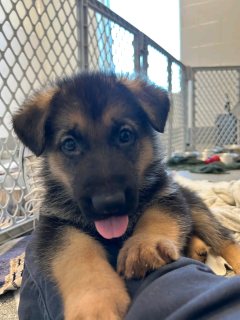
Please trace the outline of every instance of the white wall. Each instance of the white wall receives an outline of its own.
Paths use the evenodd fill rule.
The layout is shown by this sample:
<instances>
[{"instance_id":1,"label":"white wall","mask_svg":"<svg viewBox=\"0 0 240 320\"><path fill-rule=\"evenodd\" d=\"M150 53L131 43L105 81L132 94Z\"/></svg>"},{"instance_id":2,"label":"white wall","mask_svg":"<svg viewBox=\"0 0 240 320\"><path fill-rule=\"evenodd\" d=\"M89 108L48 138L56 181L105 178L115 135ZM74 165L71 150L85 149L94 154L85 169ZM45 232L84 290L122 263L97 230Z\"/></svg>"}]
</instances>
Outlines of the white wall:
<instances>
[{"instance_id":1,"label":"white wall","mask_svg":"<svg viewBox=\"0 0 240 320\"><path fill-rule=\"evenodd\" d=\"M181 26L181 60L186 64L192 66L209 66L232 65L240 65L240 0L180 0Z\"/></svg>"}]
</instances>

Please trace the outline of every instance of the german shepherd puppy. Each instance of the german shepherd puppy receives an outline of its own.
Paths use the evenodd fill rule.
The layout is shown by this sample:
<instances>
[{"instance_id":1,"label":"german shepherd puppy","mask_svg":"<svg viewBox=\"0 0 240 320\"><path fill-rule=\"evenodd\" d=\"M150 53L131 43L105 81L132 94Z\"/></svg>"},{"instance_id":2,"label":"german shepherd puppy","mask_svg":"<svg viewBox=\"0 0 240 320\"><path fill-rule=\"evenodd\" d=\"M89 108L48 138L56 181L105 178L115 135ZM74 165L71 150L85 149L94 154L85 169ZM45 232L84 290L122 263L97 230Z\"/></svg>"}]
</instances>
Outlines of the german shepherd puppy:
<instances>
[{"instance_id":1,"label":"german shepherd puppy","mask_svg":"<svg viewBox=\"0 0 240 320\"><path fill-rule=\"evenodd\" d=\"M65 320L80 319L122 319L127 311L130 301L122 278L143 278L147 273L175 260L184 254L202 261L209 246L215 253L223 256L232 266L236 273L240 272L240 248L232 239L228 231L220 225L199 198L188 190L177 185L167 173L163 161L156 132L163 132L169 110L169 100L165 91L139 78L132 79L99 72L100 73L83 73L58 81L54 84L34 94L13 117L13 127L20 140L37 156L42 156L42 175L46 192L41 206L40 219L37 231L36 249L43 272L53 278L59 289L63 301Z\"/></svg>"}]
</instances>

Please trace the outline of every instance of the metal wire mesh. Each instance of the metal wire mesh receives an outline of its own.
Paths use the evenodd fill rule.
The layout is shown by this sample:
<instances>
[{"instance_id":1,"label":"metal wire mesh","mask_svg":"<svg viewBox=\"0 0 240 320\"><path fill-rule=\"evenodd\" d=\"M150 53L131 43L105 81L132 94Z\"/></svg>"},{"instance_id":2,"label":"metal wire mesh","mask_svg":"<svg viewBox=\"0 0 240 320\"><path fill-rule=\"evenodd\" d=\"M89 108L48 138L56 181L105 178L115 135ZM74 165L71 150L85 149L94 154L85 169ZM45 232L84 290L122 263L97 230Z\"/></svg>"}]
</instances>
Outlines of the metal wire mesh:
<instances>
[{"instance_id":1,"label":"metal wire mesh","mask_svg":"<svg viewBox=\"0 0 240 320\"><path fill-rule=\"evenodd\" d=\"M193 94L194 116L193 139L193 143L196 150L201 151L207 148L212 148L215 146L222 146L230 144L239 144L240 142L239 121L232 112L233 109L238 102L239 104L240 92L240 69L231 67L221 67L217 68L201 68L193 69L193 81L194 85Z\"/></svg>"},{"instance_id":2,"label":"metal wire mesh","mask_svg":"<svg viewBox=\"0 0 240 320\"><path fill-rule=\"evenodd\" d=\"M150 45L149 44L147 49L148 51L148 64L147 75L150 80L154 83L162 87L166 90L170 89L169 88L169 84L168 65L168 61L167 56L166 56L161 52ZM165 131L164 134L159 134L159 141L162 145L163 152L168 156L171 152L170 148L167 147L170 145L170 137L169 132L171 131L171 127L169 121L168 121L165 127Z\"/></svg>"},{"instance_id":3,"label":"metal wire mesh","mask_svg":"<svg viewBox=\"0 0 240 320\"><path fill-rule=\"evenodd\" d=\"M148 67L147 72L148 78L156 84L160 86L169 91L171 102L171 110L168 121L166 126L164 135L161 136L162 143L166 150L167 156L171 156L172 153L175 152L183 151L185 147L185 134L186 112L184 112L186 108L186 104L184 104L184 92L186 84L184 78L184 73L185 71L183 65L178 63L173 60L171 56L165 54L161 49L157 49L149 44L148 49Z\"/></svg>"},{"instance_id":4,"label":"metal wire mesh","mask_svg":"<svg viewBox=\"0 0 240 320\"><path fill-rule=\"evenodd\" d=\"M150 45L148 47L148 65L147 74L149 79L153 82L167 90L168 90L169 85L168 78L169 78L168 71L168 57Z\"/></svg>"},{"instance_id":5,"label":"metal wire mesh","mask_svg":"<svg viewBox=\"0 0 240 320\"><path fill-rule=\"evenodd\" d=\"M60 76L70 74L76 70L79 64L78 57L77 22L76 0L62 1L54 0L32 1L16 0L14 1L2 1L0 5L0 48L1 52L0 67L0 88L1 92L0 105L0 227L0 242L23 232L31 228L32 224L28 222L33 220L33 216L26 208L27 202L29 210L29 203L26 199L27 193L26 184L23 178L23 171L20 164L19 155L20 146L12 131L11 116L17 109L24 99L33 90L38 88L48 80Z\"/></svg>"},{"instance_id":6,"label":"metal wire mesh","mask_svg":"<svg viewBox=\"0 0 240 320\"><path fill-rule=\"evenodd\" d=\"M110 19L97 12L90 8L88 10L88 69L93 70L110 70L119 73L134 73L134 51L133 44L134 36L133 34Z\"/></svg>"}]
</instances>

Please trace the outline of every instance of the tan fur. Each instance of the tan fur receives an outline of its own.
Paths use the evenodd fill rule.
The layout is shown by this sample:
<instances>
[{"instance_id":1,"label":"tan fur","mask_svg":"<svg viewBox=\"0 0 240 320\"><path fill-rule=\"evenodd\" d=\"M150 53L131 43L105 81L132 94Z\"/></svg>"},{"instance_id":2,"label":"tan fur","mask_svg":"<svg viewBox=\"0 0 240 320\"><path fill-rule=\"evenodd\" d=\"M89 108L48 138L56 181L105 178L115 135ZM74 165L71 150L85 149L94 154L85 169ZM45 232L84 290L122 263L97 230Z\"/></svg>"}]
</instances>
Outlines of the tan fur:
<instances>
[{"instance_id":1,"label":"tan fur","mask_svg":"<svg viewBox=\"0 0 240 320\"><path fill-rule=\"evenodd\" d=\"M200 209L192 209L193 222L195 231L204 230L204 242L198 238L193 238L191 241L189 251L189 256L193 258L198 260L203 261L200 257L202 256L204 259L204 250L206 255L208 253L209 249L206 243L211 242L211 248L215 254L222 256L232 267L236 274L240 274L240 245L231 240L224 239L220 233L218 233L219 227L216 227L217 221L212 219L207 215L202 213Z\"/></svg>"},{"instance_id":2,"label":"tan fur","mask_svg":"<svg viewBox=\"0 0 240 320\"><path fill-rule=\"evenodd\" d=\"M106 109L103 114L102 117L102 124L107 127L111 126L114 119L120 119L124 116L123 115L124 106L116 104L112 105L111 103ZM125 119L126 123L127 123L134 128L136 128L136 123L130 119Z\"/></svg>"},{"instance_id":3,"label":"tan fur","mask_svg":"<svg viewBox=\"0 0 240 320\"><path fill-rule=\"evenodd\" d=\"M240 245L236 243L231 243L226 246L224 246L221 250L221 256L230 264L233 269L234 272L239 275L240 273Z\"/></svg>"},{"instance_id":4,"label":"tan fur","mask_svg":"<svg viewBox=\"0 0 240 320\"><path fill-rule=\"evenodd\" d=\"M131 80L122 78L122 83L128 87L128 88L135 96L141 103L141 105L143 109L146 113L151 123L158 128L160 132L164 132L161 124L160 105L161 104L154 105L154 108L152 103L149 99L149 95L147 98L145 89L146 87L143 81L139 79ZM165 95L162 91L159 90L154 92L158 97L159 102L160 100L164 99Z\"/></svg>"},{"instance_id":5,"label":"tan fur","mask_svg":"<svg viewBox=\"0 0 240 320\"><path fill-rule=\"evenodd\" d=\"M52 261L52 265L53 275L57 282L64 302L64 311L66 320L94 319L111 320L121 320L126 311L130 301L123 282L112 268L107 261L106 253L99 243L89 236L73 228L69 227L65 234L64 246L56 255ZM67 270L70 272L63 272Z\"/></svg>"},{"instance_id":6,"label":"tan fur","mask_svg":"<svg viewBox=\"0 0 240 320\"><path fill-rule=\"evenodd\" d=\"M48 108L49 104L49 103L52 98L57 92L59 89L56 87L50 87L44 90L39 93L36 94L33 99L28 102L27 105L29 104L29 108L30 107L34 104L38 106L40 109L44 109Z\"/></svg>"},{"instance_id":7,"label":"tan fur","mask_svg":"<svg viewBox=\"0 0 240 320\"><path fill-rule=\"evenodd\" d=\"M30 99L26 100L24 104L22 109L13 116L13 125L14 129L18 136L31 151L35 153L35 155L40 155L43 151L45 139L45 125L48 114L50 102L54 95L58 91L58 87L51 87L37 93Z\"/></svg>"},{"instance_id":8,"label":"tan fur","mask_svg":"<svg viewBox=\"0 0 240 320\"><path fill-rule=\"evenodd\" d=\"M122 82L137 96L140 94L143 88L143 84L141 80L137 79L133 81L132 81L128 79L123 79ZM148 103L145 102L142 106L143 106L143 108L147 113L150 119L154 122L156 115L154 111L155 110L150 107L149 107Z\"/></svg>"},{"instance_id":9,"label":"tan fur","mask_svg":"<svg viewBox=\"0 0 240 320\"><path fill-rule=\"evenodd\" d=\"M73 112L75 111L68 112L66 113L66 117L61 120L67 124L65 125L69 125L70 123L71 127L79 126L81 132L85 132L89 124L89 120L83 113L78 110L77 111Z\"/></svg>"},{"instance_id":10,"label":"tan fur","mask_svg":"<svg viewBox=\"0 0 240 320\"><path fill-rule=\"evenodd\" d=\"M142 81L140 79L136 79L133 81L129 79L125 78L122 78L121 81L123 84L127 86L130 90L134 92L138 92L141 89L142 85Z\"/></svg>"},{"instance_id":11,"label":"tan fur","mask_svg":"<svg viewBox=\"0 0 240 320\"><path fill-rule=\"evenodd\" d=\"M139 278L144 277L149 270L154 270L165 264L178 259L180 255L180 251L183 246L181 239L181 232L178 224L175 218L171 217L168 212L156 207L147 209L138 222L134 231L133 236L126 241L118 256L118 272L128 278Z\"/></svg>"},{"instance_id":12,"label":"tan fur","mask_svg":"<svg viewBox=\"0 0 240 320\"><path fill-rule=\"evenodd\" d=\"M122 112L121 111L121 107L120 109L118 105L110 105L105 111L103 114L102 119L103 124L107 127L111 125L112 124L112 120L117 118L118 119Z\"/></svg>"},{"instance_id":13,"label":"tan fur","mask_svg":"<svg viewBox=\"0 0 240 320\"><path fill-rule=\"evenodd\" d=\"M138 167L139 172L139 176L143 176L143 174L147 167L151 164L153 157L153 148L152 144L148 138L144 138L141 143L142 145L139 158Z\"/></svg>"},{"instance_id":14,"label":"tan fur","mask_svg":"<svg viewBox=\"0 0 240 320\"><path fill-rule=\"evenodd\" d=\"M50 169L52 173L57 179L59 181L63 183L67 188L71 190L71 181L69 177L63 167L61 155L53 153L54 154L50 154L48 158L49 164Z\"/></svg>"},{"instance_id":15,"label":"tan fur","mask_svg":"<svg viewBox=\"0 0 240 320\"><path fill-rule=\"evenodd\" d=\"M209 246L208 247L204 241L203 241L198 237L193 235L190 240L188 247L187 256L191 258L202 262L205 263L210 249Z\"/></svg>"}]
</instances>

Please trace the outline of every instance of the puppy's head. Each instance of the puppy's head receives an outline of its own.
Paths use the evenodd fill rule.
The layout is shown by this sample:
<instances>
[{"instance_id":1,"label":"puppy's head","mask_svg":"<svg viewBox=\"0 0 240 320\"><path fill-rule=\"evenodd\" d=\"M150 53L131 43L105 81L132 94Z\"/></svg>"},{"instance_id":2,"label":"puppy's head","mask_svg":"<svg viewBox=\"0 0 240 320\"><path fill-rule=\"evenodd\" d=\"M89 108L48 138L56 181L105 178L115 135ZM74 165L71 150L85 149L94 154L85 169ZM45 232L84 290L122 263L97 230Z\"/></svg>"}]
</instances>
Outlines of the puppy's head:
<instances>
[{"instance_id":1,"label":"puppy's head","mask_svg":"<svg viewBox=\"0 0 240 320\"><path fill-rule=\"evenodd\" d=\"M121 237L127 229L129 220L133 219L139 200L139 191L144 183L144 179L155 158L153 139L154 130L163 132L169 109L169 101L166 92L139 79L132 80L125 78L117 78L114 74L94 73L84 73L68 79L61 80L51 87L37 93L30 98L13 118L13 126L16 133L23 143L38 156L42 155L45 163L45 176L47 192L52 193L53 202L61 204L63 193L67 201L75 204L78 209L67 213L61 207L57 214L61 217L76 221L82 221L85 225L94 226L101 235L106 239Z\"/></svg>"}]
</instances>

